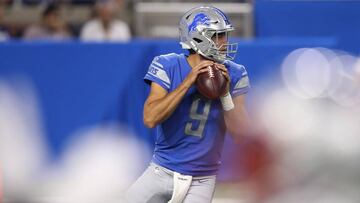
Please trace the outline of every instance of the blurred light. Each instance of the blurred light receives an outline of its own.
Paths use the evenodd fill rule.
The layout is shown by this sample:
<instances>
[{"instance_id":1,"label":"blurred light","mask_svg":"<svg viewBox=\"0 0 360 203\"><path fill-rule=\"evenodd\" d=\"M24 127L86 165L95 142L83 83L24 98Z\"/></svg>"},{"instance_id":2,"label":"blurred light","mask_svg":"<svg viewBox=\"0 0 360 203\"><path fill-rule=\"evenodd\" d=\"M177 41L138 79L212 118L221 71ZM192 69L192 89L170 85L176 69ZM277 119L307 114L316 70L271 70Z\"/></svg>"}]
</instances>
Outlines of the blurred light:
<instances>
[{"instance_id":1,"label":"blurred light","mask_svg":"<svg viewBox=\"0 0 360 203\"><path fill-rule=\"evenodd\" d=\"M330 82L330 71L329 62L320 50L316 49L308 48L300 48L302 49L297 49L290 53L285 59L282 65L282 73L283 79L287 87L292 93L301 98L312 98L322 96L328 86Z\"/></svg>"},{"instance_id":2,"label":"blurred light","mask_svg":"<svg viewBox=\"0 0 360 203\"><path fill-rule=\"evenodd\" d=\"M330 62L332 69L336 72L336 77L333 81L332 85L328 92L330 98L339 104L343 106L353 107L360 104L360 85L357 79L357 67L358 59L355 57L348 54L341 53Z\"/></svg>"},{"instance_id":3,"label":"blurred light","mask_svg":"<svg viewBox=\"0 0 360 203\"><path fill-rule=\"evenodd\" d=\"M42 139L42 131L38 109L37 100L31 84L25 80L20 80L15 83L7 83L0 80L0 166L2 167L3 189L5 198L10 197L20 198L25 195L27 189L33 185L39 175L46 158L46 149Z\"/></svg>"},{"instance_id":4,"label":"blurred light","mask_svg":"<svg viewBox=\"0 0 360 203\"><path fill-rule=\"evenodd\" d=\"M352 196L348 196L348 194L341 194L337 191L334 188L335 191L324 191L324 189L322 188L312 186L314 185L310 185L306 187L296 187L286 193L277 196L266 202L269 203L301 203L305 202L316 203L356 203L358 202L356 197Z\"/></svg>"},{"instance_id":5,"label":"blurred light","mask_svg":"<svg viewBox=\"0 0 360 203\"><path fill-rule=\"evenodd\" d=\"M39 192L42 194L48 194L49 198L44 198L38 201L52 203L64 203L62 202L72 203L85 202L90 203L121 202L122 195L127 188L137 177L143 171L139 171L145 161L144 159L148 153L145 146L133 139L135 137L125 129L115 125L104 127L95 127L80 131L73 136L75 138L70 142L62 160L60 164L55 166L54 170L48 175L45 190Z\"/></svg>"},{"instance_id":6,"label":"blurred light","mask_svg":"<svg viewBox=\"0 0 360 203\"><path fill-rule=\"evenodd\" d=\"M360 60L353 56L341 51L334 51L324 48L303 48L292 51L284 60L282 67L282 75L284 83L291 93L300 98L307 99L313 98L328 97L343 106L353 107L360 104Z\"/></svg>"},{"instance_id":7,"label":"blurred light","mask_svg":"<svg viewBox=\"0 0 360 203\"><path fill-rule=\"evenodd\" d=\"M108 124L80 130L72 136L61 160L49 166L47 162L47 151L44 143L37 101L32 84L21 80L21 82L11 83L0 82L0 185L0 202L1 200L1 186L3 186L3 194L6 202L66 203L77 203L82 202L93 203L121 202L123 191L142 173L143 163L150 159L148 147L133 139L136 137L123 127L113 124Z\"/></svg>"},{"instance_id":8,"label":"blurred light","mask_svg":"<svg viewBox=\"0 0 360 203\"><path fill-rule=\"evenodd\" d=\"M360 118L359 114L360 112L352 111L352 109L334 109L330 112L324 112L325 115L329 115L324 118L323 125L328 126L321 131L323 139L322 143L330 148L334 156L343 157L360 157Z\"/></svg>"},{"instance_id":9,"label":"blurred light","mask_svg":"<svg viewBox=\"0 0 360 203\"><path fill-rule=\"evenodd\" d=\"M271 203L323 202L350 203L360 202L358 191L359 184L358 179L360 166L357 162L360 156L360 91L359 80L360 60L346 53L323 48L309 49L304 48L293 51L287 56L282 65L282 74L285 86L269 88L262 100L260 111L261 122L269 134L272 148L277 149L277 162L271 168L272 179L280 189L266 202Z\"/></svg>"},{"instance_id":10,"label":"blurred light","mask_svg":"<svg viewBox=\"0 0 360 203\"><path fill-rule=\"evenodd\" d=\"M272 135L275 140L279 142L291 143L299 141L303 136L307 136L309 132L316 124L315 120L317 116L316 112L307 100L300 100L296 97L291 94L285 89L280 89L269 94L261 110L262 114L261 118L264 125L267 129Z\"/></svg>"}]
</instances>

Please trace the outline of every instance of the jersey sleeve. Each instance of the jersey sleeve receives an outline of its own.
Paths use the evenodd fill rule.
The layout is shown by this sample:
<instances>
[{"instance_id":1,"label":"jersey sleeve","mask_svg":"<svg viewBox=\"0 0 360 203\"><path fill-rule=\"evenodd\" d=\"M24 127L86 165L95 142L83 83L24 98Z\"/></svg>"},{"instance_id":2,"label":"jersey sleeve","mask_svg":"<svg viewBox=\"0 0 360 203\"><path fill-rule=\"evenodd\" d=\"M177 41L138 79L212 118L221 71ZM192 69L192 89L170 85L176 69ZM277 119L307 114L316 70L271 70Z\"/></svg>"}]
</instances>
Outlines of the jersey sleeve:
<instances>
[{"instance_id":1,"label":"jersey sleeve","mask_svg":"<svg viewBox=\"0 0 360 203\"><path fill-rule=\"evenodd\" d=\"M171 85L170 76L170 67L171 65L168 60L162 56L158 56L153 59L153 60L149 67L147 72L144 78L144 80L147 84L151 84L151 82L155 82L166 90L169 91Z\"/></svg>"},{"instance_id":2,"label":"jersey sleeve","mask_svg":"<svg viewBox=\"0 0 360 203\"><path fill-rule=\"evenodd\" d=\"M240 95L245 94L249 91L250 87L250 84L248 75L246 70L244 66L236 64L236 65L233 72L233 78L231 87L231 95L234 97L236 97Z\"/></svg>"}]
</instances>

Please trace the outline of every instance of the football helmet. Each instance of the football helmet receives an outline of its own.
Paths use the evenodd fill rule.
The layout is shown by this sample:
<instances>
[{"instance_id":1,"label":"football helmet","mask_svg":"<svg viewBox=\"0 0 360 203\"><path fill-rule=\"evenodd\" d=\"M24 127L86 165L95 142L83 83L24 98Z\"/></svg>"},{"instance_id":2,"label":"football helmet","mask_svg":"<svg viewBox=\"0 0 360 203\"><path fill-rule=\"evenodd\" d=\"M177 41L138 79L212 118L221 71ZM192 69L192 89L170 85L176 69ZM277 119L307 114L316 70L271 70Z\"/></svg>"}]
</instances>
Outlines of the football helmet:
<instances>
[{"instance_id":1,"label":"football helmet","mask_svg":"<svg viewBox=\"0 0 360 203\"><path fill-rule=\"evenodd\" d=\"M214 60L218 62L222 62L225 60L233 60L237 51L237 43L228 44L228 33L234 30L234 28L230 22L225 14L220 10L214 7L210 6L200 6L192 9L184 14L180 21L179 29L180 37L180 43L183 49L193 49L197 53L211 60Z\"/></svg>"}]
</instances>

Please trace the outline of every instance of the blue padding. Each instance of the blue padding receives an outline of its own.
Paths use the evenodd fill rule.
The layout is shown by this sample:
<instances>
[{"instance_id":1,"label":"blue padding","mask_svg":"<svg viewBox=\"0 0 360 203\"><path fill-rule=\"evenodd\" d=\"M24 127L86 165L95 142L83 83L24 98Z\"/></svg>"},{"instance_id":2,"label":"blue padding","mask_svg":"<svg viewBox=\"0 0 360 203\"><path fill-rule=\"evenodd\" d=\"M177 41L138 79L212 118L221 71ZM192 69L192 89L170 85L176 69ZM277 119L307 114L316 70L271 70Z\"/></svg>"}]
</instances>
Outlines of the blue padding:
<instances>
[{"instance_id":1,"label":"blue padding","mask_svg":"<svg viewBox=\"0 0 360 203\"><path fill-rule=\"evenodd\" d=\"M85 44L76 42L60 43L6 43L0 44L0 80L6 80L10 81L20 77L26 78L33 83L39 98L40 106L45 124L47 140L54 155L58 155L71 134L82 128L103 122L115 121L125 124L135 132L137 136L152 145L153 141L152 131L144 127L142 120L143 105L149 89L142 80L154 56L170 52L181 52L180 45L175 41L152 41L138 40L127 44ZM257 85L262 78L267 78L278 73L279 65L284 57L291 51L300 47L312 47L317 46L336 47L336 41L329 39L262 39L250 41L240 41L239 52L236 61L246 65L252 84L253 92L262 87Z\"/></svg>"},{"instance_id":2,"label":"blue padding","mask_svg":"<svg viewBox=\"0 0 360 203\"><path fill-rule=\"evenodd\" d=\"M257 0L259 1L255 1L255 32L257 37L310 37L314 36L323 37L335 37L342 41L342 48L359 53L360 49L358 45L360 41L358 36L360 36L360 1L343 1L339 0L310 1L291 0L285 1Z\"/></svg>"}]
</instances>

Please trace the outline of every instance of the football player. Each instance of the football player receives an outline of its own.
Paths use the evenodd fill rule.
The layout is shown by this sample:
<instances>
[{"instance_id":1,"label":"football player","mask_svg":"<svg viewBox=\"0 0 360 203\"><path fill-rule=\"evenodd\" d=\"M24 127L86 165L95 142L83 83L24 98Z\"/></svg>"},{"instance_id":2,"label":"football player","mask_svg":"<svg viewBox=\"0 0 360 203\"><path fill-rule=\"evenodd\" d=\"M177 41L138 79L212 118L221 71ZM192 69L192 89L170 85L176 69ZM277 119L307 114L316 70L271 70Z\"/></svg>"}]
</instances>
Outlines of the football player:
<instances>
[{"instance_id":1,"label":"football player","mask_svg":"<svg viewBox=\"0 0 360 203\"><path fill-rule=\"evenodd\" d=\"M155 148L152 160L149 167L128 190L126 196L128 202L145 202L164 203L168 202L201 203L210 203L214 192L216 176L220 165L220 159L226 131L237 140L246 133L249 123L244 105L245 95L249 89L249 79L244 66L231 62L237 50L237 44L229 44L228 35L234 28L224 13L215 7L207 6L192 8L180 19L180 43L184 49L189 49L189 55L172 53L155 57L152 62L144 79L151 87L150 92L144 105L143 119L146 126L157 129ZM208 100L201 96L194 85L198 75L207 71L207 67L216 63L227 80L227 92L217 100Z\"/></svg>"}]
</instances>

